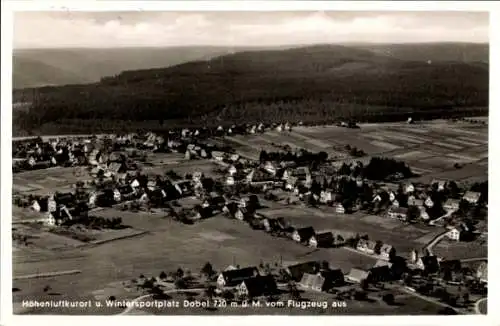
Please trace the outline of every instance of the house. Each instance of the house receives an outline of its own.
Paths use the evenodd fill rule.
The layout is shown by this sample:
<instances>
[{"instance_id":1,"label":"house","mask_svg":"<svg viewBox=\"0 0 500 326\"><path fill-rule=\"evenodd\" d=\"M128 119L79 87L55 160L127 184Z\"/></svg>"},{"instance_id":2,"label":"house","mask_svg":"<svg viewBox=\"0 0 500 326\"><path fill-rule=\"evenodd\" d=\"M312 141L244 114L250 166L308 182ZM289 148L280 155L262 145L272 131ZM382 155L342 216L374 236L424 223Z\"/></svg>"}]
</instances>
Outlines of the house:
<instances>
[{"instance_id":1,"label":"house","mask_svg":"<svg viewBox=\"0 0 500 326\"><path fill-rule=\"evenodd\" d=\"M314 274L304 273L299 285L304 288L311 289L311 290L320 292L324 291L328 291L336 285L341 285L344 281L344 276L341 270L337 268L337 270L326 271Z\"/></svg>"},{"instance_id":2,"label":"house","mask_svg":"<svg viewBox=\"0 0 500 326\"><path fill-rule=\"evenodd\" d=\"M220 287L231 286L235 286L241 284L245 280L259 276L258 268L254 267L245 267L247 268L235 269L227 270L220 273L217 279L217 285Z\"/></svg>"},{"instance_id":3,"label":"house","mask_svg":"<svg viewBox=\"0 0 500 326\"><path fill-rule=\"evenodd\" d=\"M391 256L395 255L396 251L394 247L388 244L383 244L380 250L380 256L385 259L389 260Z\"/></svg>"},{"instance_id":4,"label":"house","mask_svg":"<svg viewBox=\"0 0 500 326\"><path fill-rule=\"evenodd\" d=\"M424 204L425 204L426 207L431 208L434 206L434 203L431 197L429 195L425 200Z\"/></svg>"},{"instance_id":5,"label":"house","mask_svg":"<svg viewBox=\"0 0 500 326\"><path fill-rule=\"evenodd\" d=\"M126 166L122 163L117 162L113 162L108 165L108 171L109 171L113 174L111 175L116 175L120 173L123 173L127 171Z\"/></svg>"},{"instance_id":6,"label":"house","mask_svg":"<svg viewBox=\"0 0 500 326\"><path fill-rule=\"evenodd\" d=\"M36 200L34 200L31 205L30 208L35 211L38 212L42 211L41 210L41 207L38 201Z\"/></svg>"},{"instance_id":7,"label":"house","mask_svg":"<svg viewBox=\"0 0 500 326\"><path fill-rule=\"evenodd\" d=\"M218 151L212 151L212 153L211 153L213 158L218 161L223 161L225 156L224 152Z\"/></svg>"},{"instance_id":8,"label":"house","mask_svg":"<svg viewBox=\"0 0 500 326\"><path fill-rule=\"evenodd\" d=\"M236 213L238 210L238 204L235 202L232 202L225 204L222 210L225 215L226 213L226 216L233 217L235 217Z\"/></svg>"},{"instance_id":9,"label":"house","mask_svg":"<svg viewBox=\"0 0 500 326\"><path fill-rule=\"evenodd\" d=\"M394 192L392 191L390 191L389 194L389 198L390 202L392 202L396 200L396 196Z\"/></svg>"},{"instance_id":10,"label":"house","mask_svg":"<svg viewBox=\"0 0 500 326\"><path fill-rule=\"evenodd\" d=\"M235 218L242 221L247 220L249 220L254 217L255 210L253 208L239 207L236 211L234 215Z\"/></svg>"},{"instance_id":11,"label":"house","mask_svg":"<svg viewBox=\"0 0 500 326\"><path fill-rule=\"evenodd\" d=\"M429 214L428 214L426 209L424 208L426 207L421 207L420 212L420 218L423 220L429 220L430 218Z\"/></svg>"},{"instance_id":12,"label":"house","mask_svg":"<svg viewBox=\"0 0 500 326\"><path fill-rule=\"evenodd\" d=\"M407 218L408 209L403 207L390 207L387 214L388 214L388 217L392 218L396 218L404 220Z\"/></svg>"},{"instance_id":13,"label":"house","mask_svg":"<svg viewBox=\"0 0 500 326\"><path fill-rule=\"evenodd\" d=\"M392 263L391 263L386 260L378 259L380 260L377 260L373 267L389 266L387 267L391 268L392 267Z\"/></svg>"},{"instance_id":14,"label":"house","mask_svg":"<svg viewBox=\"0 0 500 326\"><path fill-rule=\"evenodd\" d=\"M274 176L277 172L277 170L276 165L269 161L267 161L264 165L263 169L267 172Z\"/></svg>"},{"instance_id":15,"label":"house","mask_svg":"<svg viewBox=\"0 0 500 326\"><path fill-rule=\"evenodd\" d=\"M157 185L156 181L154 180L149 180L147 183L147 189L150 191L154 191L156 189Z\"/></svg>"},{"instance_id":16,"label":"house","mask_svg":"<svg viewBox=\"0 0 500 326\"><path fill-rule=\"evenodd\" d=\"M131 187L136 188L138 188L140 185L139 181L136 179L135 179L130 183Z\"/></svg>"},{"instance_id":17,"label":"house","mask_svg":"<svg viewBox=\"0 0 500 326\"><path fill-rule=\"evenodd\" d=\"M487 271L488 264L487 261L484 261L480 263L476 271L476 279L477 277L480 281L481 282L486 283L488 282Z\"/></svg>"},{"instance_id":18,"label":"house","mask_svg":"<svg viewBox=\"0 0 500 326\"><path fill-rule=\"evenodd\" d=\"M415 198L414 196L409 196L408 199L407 204L408 206L412 206L423 207L424 205L424 200Z\"/></svg>"},{"instance_id":19,"label":"house","mask_svg":"<svg viewBox=\"0 0 500 326\"><path fill-rule=\"evenodd\" d=\"M453 212L458 210L460 206L460 201L456 199L452 199L450 198L444 203L443 208L448 212Z\"/></svg>"},{"instance_id":20,"label":"house","mask_svg":"<svg viewBox=\"0 0 500 326\"><path fill-rule=\"evenodd\" d=\"M473 205L477 204L481 196L482 195L478 192L471 191L467 191L464 195L462 199L466 200L468 202Z\"/></svg>"},{"instance_id":21,"label":"house","mask_svg":"<svg viewBox=\"0 0 500 326\"><path fill-rule=\"evenodd\" d=\"M300 282L302 278L305 273L313 274L317 274L318 273L320 269L320 265L318 262L314 261L308 261L310 262L306 262L288 266L285 268L285 272L289 275L291 279L297 282Z\"/></svg>"},{"instance_id":22,"label":"house","mask_svg":"<svg viewBox=\"0 0 500 326\"><path fill-rule=\"evenodd\" d=\"M231 176L227 176L226 181L226 185L231 186L233 186L235 183L234 177L230 175Z\"/></svg>"},{"instance_id":23,"label":"house","mask_svg":"<svg viewBox=\"0 0 500 326\"><path fill-rule=\"evenodd\" d=\"M92 208L96 206L97 195L95 191L91 191L88 195L88 206Z\"/></svg>"},{"instance_id":24,"label":"house","mask_svg":"<svg viewBox=\"0 0 500 326\"><path fill-rule=\"evenodd\" d=\"M237 170L235 166L234 165L230 165L230 167L228 169L228 173L232 176L234 176L237 172Z\"/></svg>"},{"instance_id":25,"label":"house","mask_svg":"<svg viewBox=\"0 0 500 326\"><path fill-rule=\"evenodd\" d=\"M323 232L325 233L321 233L313 235L309 240L309 246L313 247L314 248L320 247L321 248L328 248L332 246L334 242L334 236L332 232Z\"/></svg>"},{"instance_id":26,"label":"house","mask_svg":"<svg viewBox=\"0 0 500 326\"><path fill-rule=\"evenodd\" d=\"M348 281L354 283L360 283L364 280L369 278L369 272L366 271L361 269L356 268L352 268L349 273L349 274L345 276L346 281Z\"/></svg>"},{"instance_id":27,"label":"house","mask_svg":"<svg viewBox=\"0 0 500 326\"><path fill-rule=\"evenodd\" d=\"M336 213L343 214L347 211L346 210L343 204L339 203L337 204L335 209Z\"/></svg>"},{"instance_id":28,"label":"house","mask_svg":"<svg viewBox=\"0 0 500 326\"><path fill-rule=\"evenodd\" d=\"M460 230L456 229L458 228L453 228L449 230L449 231L446 235L449 239L457 241L461 240L460 239Z\"/></svg>"},{"instance_id":29,"label":"house","mask_svg":"<svg viewBox=\"0 0 500 326\"><path fill-rule=\"evenodd\" d=\"M47 211L50 212L55 212L57 208L57 204L54 198L54 195L49 195L49 196L47 200Z\"/></svg>"},{"instance_id":30,"label":"house","mask_svg":"<svg viewBox=\"0 0 500 326\"><path fill-rule=\"evenodd\" d=\"M415 188L413 184L411 183L407 183L409 184L406 184L404 188L404 192L407 194L410 194L414 192L415 190Z\"/></svg>"},{"instance_id":31,"label":"house","mask_svg":"<svg viewBox=\"0 0 500 326\"><path fill-rule=\"evenodd\" d=\"M272 275L267 275L263 276L258 276L246 279L242 281L240 285L238 285L237 289L239 297L246 297L253 298L265 295L271 295L277 293L277 285L275 280Z\"/></svg>"},{"instance_id":32,"label":"house","mask_svg":"<svg viewBox=\"0 0 500 326\"><path fill-rule=\"evenodd\" d=\"M431 183L431 185L435 185L437 186L437 190L439 191L443 191L445 190L446 182L447 181L441 180L433 180Z\"/></svg>"},{"instance_id":33,"label":"house","mask_svg":"<svg viewBox=\"0 0 500 326\"><path fill-rule=\"evenodd\" d=\"M308 243L311 238L315 235L315 232L313 227L304 227L306 228L301 228L294 231L292 235L292 239L297 242L302 243Z\"/></svg>"},{"instance_id":34,"label":"house","mask_svg":"<svg viewBox=\"0 0 500 326\"><path fill-rule=\"evenodd\" d=\"M360 239L356 247L357 250L362 252L370 254L374 254L376 245L376 242L371 240Z\"/></svg>"},{"instance_id":35,"label":"house","mask_svg":"<svg viewBox=\"0 0 500 326\"><path fill-rule=\"evenodd\" d=\"M379 195L381 194L376 194L373 198L372 202L375 203L380 203L382 200L381 196Z\"/></svg>"},{"instance_id":36,"label":"house","mask_svg":"<svg viewBox=\"0 0 500 326\"><path fill-rule=\"evenodd\" d=\"M47 212L45 215L44 219L42 221L45 225L50 226L55 226L57 221L52 213L53 212Z\"/></svg>"},{"instance_id":37,"label":"house","mask_svg":"<svg viewBox=\"0 0 500 326\"><path fill-rule=\"evenodd\" d=\"M416 264L418 268L425 271L426 273L431 274L437 273L439 270L439 262L436 256L424 256L420 258L419 258Z\"/></svg>"},{"instance_id":38,"label":"house","mask_svg":"<svg viewBox=\"0 0 500 326\"><path fill-rule=\"evenodd\" d=\"M392 203L391 207L398 208L400 207L399 201L396 199L395 198L392 202Z\"/></svg>"}]
</instances>

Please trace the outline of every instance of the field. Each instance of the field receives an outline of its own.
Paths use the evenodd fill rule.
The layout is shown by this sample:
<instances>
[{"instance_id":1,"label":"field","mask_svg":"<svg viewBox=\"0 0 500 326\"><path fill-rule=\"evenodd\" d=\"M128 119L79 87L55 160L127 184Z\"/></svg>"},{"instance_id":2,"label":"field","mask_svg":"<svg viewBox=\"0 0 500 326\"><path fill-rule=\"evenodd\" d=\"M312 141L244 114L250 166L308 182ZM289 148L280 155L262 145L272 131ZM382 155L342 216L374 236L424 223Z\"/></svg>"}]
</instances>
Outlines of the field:
<instances>
[{"instance_id":1,"label":"field","mask_svg":"<svg viewBox=\"0 0 500 326\"><path fill-rule=\"evenodd\" d=\"M487 162L488 158L488 126L475 125L465 122L453 122L436 120L428 122L418 122L411 125L404 123L381 123L361 124L359 129L351 129L335 126L296 127L290 132L269 131L263 134L244 136L230 137L230 142L237 142L236 150L243 155L250 155L257 157L261 149L276 150L275 144L288 145L292 148L305 148L312 151L324 151L328 153L330 158L335 159L340 163L348 156L347 145L363 150L367 155L362 160L367 161L373 156L391 157L406 162L414 172L420 175L415 181L428 182L435 178L448 180L463 181L473 180L477 181L486 179L488 174ZM455 167L456 163L461 164L460 169Z\"/></svg>"},{"instance_id":2,"label":"field","mask_svg":"<svg viewBox=\"0 0 500 326\"><path fill-rule=\"evenodd\" d=\"M13 192L27 193L28 194L47 195L52 192L58 191L60 192L71 191L72 185L79 181L85 181L91 179L86 169L82 167L70 167L66 168L62 167L56 167L47 169L29 171L13 174Z\"/></svg>"},{"instance_id":3,"label":"field","mask_svg":"<svg viewBox=\"0 0 500 326\"><path fill-rule=\"evenodd\" d=\"M295 227L305 227L312 226L317 232L326 231L330 231L336 234L340 234L344 237L357 234L361 235L368 234L370 239L375 240L379 240L394 246L399 255L406 256L413 249L422 247L422 243L417 240L421 237L436 230L435 229L422 226L405 225L399 221L380 216L357 214L339 214L335 212L333 208L312 209L297 207L293 207L278 209L263 209L261 213L270 217L284 217Z\"/></svg>"},{"instance_id":4,"label":"field","mask_svg":"<svg viewBox=\"0 0 500 326\"><path fill-rule=\"evenodd\" d=\"M209 160L203 159L186 160L183 155L176 153L169 153L167 154L161 154L161 158L149 159L150 164L144 166L142 169L145 173L153 175L165 175L165 172L172 170L182 177L186 174L191 174L198 171L203 173L208 176L215 176L216 174L213 170L218 166Z\"/></svg>"}]
</instances>

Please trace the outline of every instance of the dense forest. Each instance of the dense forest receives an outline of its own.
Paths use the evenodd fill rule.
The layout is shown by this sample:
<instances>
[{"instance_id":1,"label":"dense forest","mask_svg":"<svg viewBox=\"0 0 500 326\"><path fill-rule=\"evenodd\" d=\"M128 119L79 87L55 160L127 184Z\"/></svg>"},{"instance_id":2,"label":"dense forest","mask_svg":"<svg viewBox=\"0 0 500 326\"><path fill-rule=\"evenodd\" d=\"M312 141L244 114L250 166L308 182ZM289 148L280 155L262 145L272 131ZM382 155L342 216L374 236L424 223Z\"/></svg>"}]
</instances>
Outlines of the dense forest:
<instances>
[{"instance_id":1,"label":"dense forest","mask_svg":"<svg viewBox=\"0 0 500 326\"><path fill-rule=\"evenodd\" d=\"M167 68L130 71L125 71L115 76L102 78L99 83L17 90L13 93L16 102L33 102L32 107L26 110L14 110L14 125L19 129L32 130L49 123L54 125L79 121L111 120L116 121L157 121L176 122L211 125L223 122L228 123L288 120L292 121L317 122L333 121L339 118L348 118L364 121L404 120L410 114L417 119L486 114L488 105L489 73L487 63L442 62L432 63L417 61L407 61L376 54L370 51L342 46L326 45L283 50L243 52L222 56L205 61L195 61Z\"/></svg>"}]
</instances>

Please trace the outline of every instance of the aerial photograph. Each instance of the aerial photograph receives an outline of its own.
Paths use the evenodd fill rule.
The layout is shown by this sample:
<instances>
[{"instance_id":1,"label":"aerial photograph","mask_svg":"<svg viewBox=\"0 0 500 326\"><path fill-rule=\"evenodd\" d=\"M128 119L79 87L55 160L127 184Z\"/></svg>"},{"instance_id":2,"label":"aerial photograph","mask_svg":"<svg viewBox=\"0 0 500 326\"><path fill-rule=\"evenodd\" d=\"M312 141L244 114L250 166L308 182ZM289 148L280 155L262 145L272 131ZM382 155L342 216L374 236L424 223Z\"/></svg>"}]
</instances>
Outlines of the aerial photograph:
<instances>
[{"instance_id":1,"label":"aerial photograph","mask_svg":"<svg viewBox=\"0 0 500 326\"><path fill-rule=\"evenodd\" d=\"M489 12L452 11L66 11L15 11L13 17L12 90L12 299L13 315L362 315L486 315L488 286L488 196Z\"/></svg>"}]
</instances>

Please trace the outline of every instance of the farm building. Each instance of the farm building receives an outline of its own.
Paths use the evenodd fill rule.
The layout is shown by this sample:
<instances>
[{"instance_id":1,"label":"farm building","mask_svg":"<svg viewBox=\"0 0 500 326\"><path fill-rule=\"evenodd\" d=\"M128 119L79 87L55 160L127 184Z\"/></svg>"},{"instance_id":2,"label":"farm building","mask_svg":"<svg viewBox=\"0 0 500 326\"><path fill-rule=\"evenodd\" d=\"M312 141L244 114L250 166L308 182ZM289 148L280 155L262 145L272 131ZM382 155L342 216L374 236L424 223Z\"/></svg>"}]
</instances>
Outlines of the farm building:
<instances>
[{"instance_id":1,"label":"farm building","mask_svg":"<svg viewBox=\"0 0 500 326\"><path fill-rule=\"evenodd\" d=\"M346 210L343 204L339 203L337 204L335 209L336 213L343 214L347 211Z\"/></svg>"},{"instance_id":2,"label":"farm building","mask_svg":"<svg viewBox=\"0 0 500 326\"><path fill-rule=\"evenodd\" d=\"M471 204L475 205L476 204L477 204L479 200L481 195L479 192L467 191L462 198Z\"/></svg>"},{"instance_id":3,"label":"farm building","mask_svg":"<svg viewBox=\"0 0 500 326\"><path fill-rule=\"evenodd\" d=\"M451 228L447 234L447 237L452 240L459 241L460 239L460 230L459 230L456 228Z\"/></svg>"},{"instance_id":4,"label":"farm building","mask_svg":"<svg viewBox=\"0 0 500 326\"><path fill-rule=\"evenodd\" d=\"M247 267L241 269L227 270L220 273L217 279L217 285L221 287L228 286L235 286L248 279L253 278L259 276L258 268L254 267Z\"/></svg>"},{"instance_id":5,"label":"farm building","mask_svg":"<svg viewBox=\"0 0 500 326\"><path fill-rule=\"evenodd\" d=\"M357 250L362 252L370 254L374 254L375 249L376 245L376 242L371 240L360 239L356 247Z\"/></svg>"},{"instance_id":6,"label":"farm building","mask_svg":"<svg viewBox=\"0 0 500 326\"><path fill-rule=\"evenodd\" d=\"M460 201L456 199L452 199L450 198L444 203L443 207L446 211L451 212L456 211L459 209Z\"/></svg>"},{"instance_id":7,"label":"farm building","mask_svg":"<svg viewBox=\"0 0 500 326\"><path fill-rule=\"evenodd\" d=\"M301 281L302 278L305 273L314 274L318 273L320 269L320 265L318 262L314 261L308 261L310 262L306 262L288 266L285 268L285 272L291 277L291 279L297 282Z\"/></svg>"},{"instance_id":8,"label":"farm building","mask_svg":"<svg viewBox=\"0 0 500 326\"><path fill-rule=\"evenodd\" d=\"M297 242L302 243L308 243L311 238L315 235L315 232L313 227L304 227L306 228L301 228L294 231L292 235L292 239Z\"/></svg>"},{"instance_id":9,"label":"farm building","mask_svg":"<svg viewBox=\"0 0 500 326\"><path fill-rule=\"evenodd\" d=\"M327 248L332 246L334 242L334 236L332 232L323 232L325 233L321 233L313 235L309 240L309 246L313 247L314 248L320 247L321 248Z\"/></svg>"},{"instance_id":10,"label":"farm building","mask_svg":"<svg viewBox=\"0 0 500 326\"><path fill-rule=\"evenodd\" d=\"M394 256L396 251L395 248L392 246L387 244L383 244L380 250L380 253L381 257L388 260L393 254Z\"/></svg>"},{"instance_id":11,"label":"farm building","mask_svg":"<svg viewBox=\"0 0 500 326\"><path fill-rule=\"evenodd\" d=\"M357 283L361 283L361 282L369 277L369 272L356 268L352 268L349 273L349 274L346 275L345 279L350 282Z\"/></svg>"},{"instance_id":12,"label":"farm building","mask_svg":"<svg viewBox=\"0 0 500 326\"><path fill-rule=\"evenodd\" d=\"M237 290L239 296L248 297L252 298L264 295L271 295L277 292L277 284L272 275L267 275L265 276L258 276L246 279L242 281L240 285L238 285Z\"/></svg>"},{"instance_id":13,"label":"farm building","mask_svg":"<svg viewBox=\"0 0 500 326\"><path fill-rule=\"evenodd\" d=\"M341 270L337 268L337 270L322 271L321 273L313 274L308 273L304 273L300 282L301 287L309 289L320 292L323 291L328 291L332 288L337 285L341 285L344 281L344 276Z\"/></svg>"},{"instance_id":14,"label":"farm building","mask_svg":"<svg viewBox=\"0 0 500 326\"><path fill-rule=\"evenodd\" d=\"M435 256L424 256L418 259L416 264L419 269L423 270L427 273L430 274L437 273L439 270L439 262L437 257Z\"/></svg>"}]
</instances>

